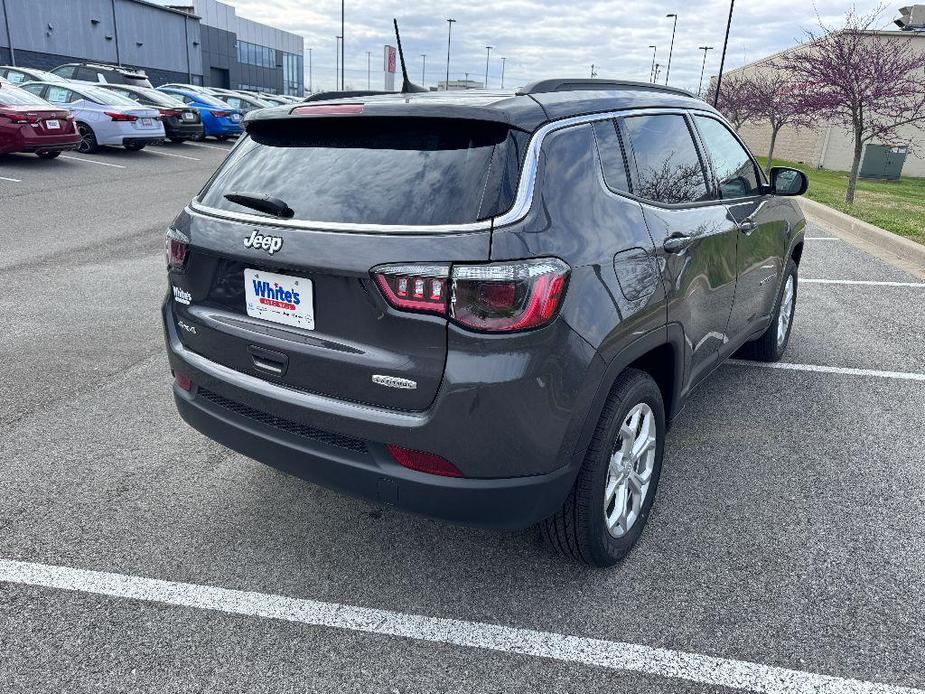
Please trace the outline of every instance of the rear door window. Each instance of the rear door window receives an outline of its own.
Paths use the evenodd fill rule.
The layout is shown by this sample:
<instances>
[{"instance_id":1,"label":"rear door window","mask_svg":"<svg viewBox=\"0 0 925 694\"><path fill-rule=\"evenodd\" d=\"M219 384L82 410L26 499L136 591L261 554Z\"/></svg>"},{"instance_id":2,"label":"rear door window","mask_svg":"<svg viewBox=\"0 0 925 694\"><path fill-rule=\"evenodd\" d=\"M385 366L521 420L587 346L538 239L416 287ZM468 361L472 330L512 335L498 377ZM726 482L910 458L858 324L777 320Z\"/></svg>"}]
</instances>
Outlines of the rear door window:
<instances>
[{"instance_id":1,"label":"rear door window","mask_svg":"<svg viewBox=\"0 0 925 694\"><path fill-rule=\"evenodd\" d=\"M27 81L27 77L24 73L12 70L8 70L6 78L10 83L18 84Z\"/></svg>"},{"instance_id":2,"label":"rear door window","mask_svg":"<svg viewBox=\"0 0 925 694\"><path fill-rule=\"evenodd\" d=\"M730 199L753 196L761 194L760 179L756 165L749 154L724 124L713 118L696 116L695 121L705 147L712 163L714 172L718 180L720 191L723 198Z\"/></svg>"},{"instance_id":3,"label":"rear door window","mask_svg":"<svg viewBox=\"0 0 925 694\"><path fill-rule=\"evenodd\" d=\"M57 68L51 71L54 74L66 79L73 79L76 66L72 65L66 65Z\"/></svg>"},{"instance_id":4,"label":"rear door window","mask_svg":"<svg viewBox=\"0 0 925 694\"><path fill-rule=\"evenodd\" d=\"M668 204L684 204L710 199L705 172L686 120L683 115L666 114L660 115L626 117L623 122L631 142L636 167L638 184L635 194L648 200Z\"/></svg>"},{"instance_id":5,"label":"rear door window","mask_svg":"<svg viewBox=\"0 0 925 694\"><path fill-rule=\"evenodd\" d=\"M511 204L512 188L504 183L515 143L507 125L452 119L362 117L358 118L290 119L268 122L261 127L251 127L248 140L239 145L201 195L201 202L210 207L249 214L262 214L223 197L230 192L275 196L295 211L294 219L309 221L416 226L472 223L506 210Z\"/></svg>"},{"instance_id":6,"label":"rear door window","mask_svg":"<svg viewBox=\"0 0 925 694\"><path fill-rule=\"evenodd\" d=\"M624 147L614 121L610 120L594 122L595 139L602 167L605 182L610 189L619 192L631 192L631 188Z\"/></svg>"},{"instance_id":7,"label":"rear door window","mask_svg":"<svg viewBox=\"0 0 925 694\"><path fill-rule=\"evenodd\" d=\"M48 102L63 104L70 103L77 101L79 97L76 93L63 87L55 86L49 86L45 97Z\"/></svg>"}]
</instances>

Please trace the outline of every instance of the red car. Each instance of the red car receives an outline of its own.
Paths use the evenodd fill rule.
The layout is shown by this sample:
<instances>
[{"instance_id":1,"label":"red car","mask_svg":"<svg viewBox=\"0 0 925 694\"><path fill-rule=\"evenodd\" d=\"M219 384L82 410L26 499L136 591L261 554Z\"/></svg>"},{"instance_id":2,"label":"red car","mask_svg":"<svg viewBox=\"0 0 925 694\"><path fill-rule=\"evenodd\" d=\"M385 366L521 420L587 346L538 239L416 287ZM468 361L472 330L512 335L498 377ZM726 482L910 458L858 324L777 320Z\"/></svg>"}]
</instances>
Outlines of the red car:
<instances>
[{"instance_id":1,"label":"red car","mask_svg":"<svg viewBox=\"0 0 925 694\"><path fill-rule=\"evenodd\" d=\"M35 95L4 81L0 85L0 155L15 152L32 152L42 159L54 159L62 151L76 149L81 139L70 111L55 106Z\"/></svg>"}]
</instances>

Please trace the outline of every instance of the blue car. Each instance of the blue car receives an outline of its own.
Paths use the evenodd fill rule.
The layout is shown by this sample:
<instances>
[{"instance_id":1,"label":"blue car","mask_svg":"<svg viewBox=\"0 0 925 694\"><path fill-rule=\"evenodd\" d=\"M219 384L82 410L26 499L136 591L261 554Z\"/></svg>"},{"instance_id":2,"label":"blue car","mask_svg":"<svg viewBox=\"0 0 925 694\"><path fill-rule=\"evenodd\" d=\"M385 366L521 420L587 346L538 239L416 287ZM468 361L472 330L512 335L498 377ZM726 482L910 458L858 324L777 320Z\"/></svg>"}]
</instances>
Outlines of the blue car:
<instances>
[{"instance_id":1,"label":"blue car","mask_svg":"<svg viewBox=\"0 0 925 694\"><path fill-rule=\"evenodd\" d=\"M226 103L210 95L189 90L171 87L162 87L158 90L181 100L190 107L198 109L204 129L204 136L212 136L223 142L232 136L240 135L242 131L241 123L242 115L240 111L231 107Z\"/></svg>"}]
</instances>

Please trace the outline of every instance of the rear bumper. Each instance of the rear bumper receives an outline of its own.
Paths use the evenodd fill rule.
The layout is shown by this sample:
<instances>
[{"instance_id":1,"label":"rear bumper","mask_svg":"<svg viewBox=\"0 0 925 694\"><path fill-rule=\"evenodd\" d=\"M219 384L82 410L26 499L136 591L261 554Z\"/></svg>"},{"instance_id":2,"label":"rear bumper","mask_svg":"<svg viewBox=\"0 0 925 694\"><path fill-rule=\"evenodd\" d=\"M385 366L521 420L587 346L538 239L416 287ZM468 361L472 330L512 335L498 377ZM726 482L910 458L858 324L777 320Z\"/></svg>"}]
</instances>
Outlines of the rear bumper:
<instances>
[{"instance_id":1,"label":"rear bumper","mask_svg":"<svg viewBox=\"0 0 925 694\"><path fill-rule=\"evenodd\" d=\"M167 137L172 138L192 138L203 135L204 129L202 123L183 123L176 125L165 123L165 132Z\"/></svg>"},{"instance_id":2,"label":"rear bumper","mask_svg":"<svg viewBox=\"0 0 925 694\"><path fill-rule=\"evenodd\" d=\"M573 420L523 389L523 399L512 396L511 386L527 388L527 384L483 382L475 391L471 384L447 384L431 408L420 412L390 410L297 391L231 369L186 349L179 338L171 298L163 306L168 355L172 369L189 377L194 384L190 393L173 387L177 406L182 418L201 433L249 457L299 477L368 500L455 523L490 527L523 528L551 515L561 506L578 472L573 455L578 428L584 422L584 410ZM395 463L385 448L386 443L437 453L454 463L467 477L449 478L409 470ZM591 396L576 389L577 410ZM527 370L523 381L535 384L537 376Z\"/></svg>"},{"instance_id":3,"label":"rear bumper","mask_svg":"<svg viewBox=\"0 0 925 694\"><path fill-rule=\"evenodd\" d=\"M142 144L146 145L160 143L165 139L163 135L158 137L125 137L122 141L121 145Z\"/></svg>"},{"instance_id":4,"label":"rear bumper","mask_svg":"<svg viewBox=\"0 0 925 694\"><path fill-rule=\"evenodd\" d=\"M239 135L242 131L242 126L238 123L233 123L217 119L213 119L212 122L207 124L205 128L205 135Z\"/></svg>"},{"instance_id":5,"label":"rear bumper","mask_svg":"<svg viewBox=\"0 0 925 694\"><path fill-rule=\"evenodd\" d=\"M6 153L21 152L31 153L49 151L62 151L76 149L80 141L80 135L76 132L68 134L46 136L35 134L30 128L26 130L29 126L24 126L21 132L15 134L0 146L0 152Z\"/></svg>"}]
</instances>

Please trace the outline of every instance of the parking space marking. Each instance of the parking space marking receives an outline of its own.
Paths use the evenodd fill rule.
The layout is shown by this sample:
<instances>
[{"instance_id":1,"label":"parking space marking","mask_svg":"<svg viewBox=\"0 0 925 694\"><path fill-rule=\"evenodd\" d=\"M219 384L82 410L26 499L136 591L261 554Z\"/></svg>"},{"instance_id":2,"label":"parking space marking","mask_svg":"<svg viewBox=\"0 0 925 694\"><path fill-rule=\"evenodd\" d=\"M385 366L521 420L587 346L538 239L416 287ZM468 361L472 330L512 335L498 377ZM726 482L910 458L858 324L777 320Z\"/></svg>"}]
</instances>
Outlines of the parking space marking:
<instances>
[{"instance_id":1,"label":"parking space marking","mask_svg":"<svg viewBox=\"0 0 925 694\"><path fill-rule=\"evenodd\" d=\"M268 594L27 562L0 559L0 582L4 582L152 602L380 635L557 660L563 662L686 680L710 685L770 694L785 694L825 692L829 694L925 694L925 690L871 682L649 646L476 622L432 617Z\"/></svg>"},{"instance_id":2,"label":"parking space marking","mask_svg":"<svg viewBox=\"0 0 925 694\"><path fill-rule=\"evenodd\" d=\"M19 183L20 182L22 182L21 179L18 179L0 176L0 180Z\"/></svg>"},{"instance_id":3,"label":"parking space marking","mask_svg":"<svg viewBox=\"0 0 925 694\"><path fill-rule=\"evenodd\" d=\"M115 164L88 159L67 155L61 155L61 158L66 159L78 161L110 167L115 168L126 169L127 167L123 165Z\"/></svg>"},{"instance_id":4,"label":"parking space marking","mask_svg":"<svg viewBox=\"0 0 925 694\"><path fill-rule=\"evenodd\" d=\"M842 239L835 237L805 237L804 240L809 241L841 241Z\"/></svg>"},{"instance_id":5,"label":"parking space marking","mask_svg":"<svg viewBox=\"0 0 925 694\"><path fill-rule=\"evenodd\" d=\"M230 151L231 147L212 145L201 143L196 143L190 142L185 145L190 146L206 148L219 150L227 152Z\"/></svg>"},{"instance_id":6,"label":"parking space marking","mask_svg":"<svg viewBox=\"0 0 925 694\"><path fill-rule=\"evenodd\" d=\"M883 281L849 280L817 279L813 279L801 278L798 282L802 283L840 285L882 286L891 287L900 287L925 288L925 283L909 282Z\"/></svg>"},{"instance_id":7,"label":"parking space marking","mask_svg":"<svg viewBox=\"0 0 925 694\"><path fill-rule=\"evenodd\" d=\"M863 369L783 362L777 362L773 363L731 359L726 362L731 365L759 367L759 368L789 370L872 377L925 382L925 373L905 372L899 372L869 369Z\"/></svg>"},{"instance_id":8,"label":"parking space marking","mask_svg":"<svg viewBox=\"0 0 925 694\"><path fill-rule=\"evenodd\" d=\"M148 153L164 156L174 157L184 159L195 161L202 161L198 158L172 153L158 151L153 149L151 150L144 150Z\"/></svg>"}]
</instances>

